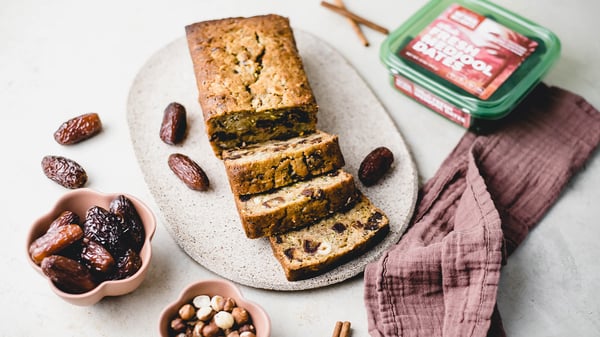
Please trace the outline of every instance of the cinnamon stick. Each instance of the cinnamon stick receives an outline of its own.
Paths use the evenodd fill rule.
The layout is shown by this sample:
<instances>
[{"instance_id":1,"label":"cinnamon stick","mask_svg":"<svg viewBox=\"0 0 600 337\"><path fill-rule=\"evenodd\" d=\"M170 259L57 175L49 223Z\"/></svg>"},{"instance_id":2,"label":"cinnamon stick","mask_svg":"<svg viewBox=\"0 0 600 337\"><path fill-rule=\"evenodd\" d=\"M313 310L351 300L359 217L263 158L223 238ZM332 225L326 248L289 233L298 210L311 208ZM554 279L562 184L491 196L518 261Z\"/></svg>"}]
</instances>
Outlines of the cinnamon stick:
<instances>
[{"instance_id":1,"label":"cinnamon stick","mask_svg":"<svg viewBox=\"0 0 600 337\"><path fill-rule=\"evenodd\" d=\"M332 337L349 337L351 323L348 321L337 321L333 332Z\"/></svg>"},{"instance_id":2,"label":"cinnamon stick","mask_svg":"<svg viewBox=\"0 0 600 337\"><path fill-rule=\"evenodd\" d=\"M321 4L322 6L335 12L346 17L351 19L372 29L387 35L389 34L389 30L352 12L348 10L329 3L322 0Z\"/></svg>"},{"instance_id":3,"label":"cinnamon stick","mask_svg":"<svg viewBox=\"0 0 600 337\"><path fill-rule=\"evenodd\" d=\"M347 18L351 26L359 38L361 42L365 47L369 46L369 42L367 39L358 23L353 19L351 18ZM339 7L343 9L347 9L343 1L344 0L334 0L335 4Z\"/></svg>"},{"instance_id":4,"label":"cinnamon stick","mask_svg":"<svg viewBox=\"0 0 600 337\"><path fill-rule=\"evenodd\" d=\"M343 322L340 334L339 336L342 337L349 337L350 332L350 328L351 324L349 321L344 321L346 322Z\"/></svg>"},{"instance_id":5,"label":"cinnamon stick","mask_svg":"<svg viewBox=\"0 0 600 337\"><path fill-rule=\"evenodd\" d=\"M343 324L341 321L337 321L333 332L332 337L340 337L340 335Z\"/></svg>"}]
</instances>

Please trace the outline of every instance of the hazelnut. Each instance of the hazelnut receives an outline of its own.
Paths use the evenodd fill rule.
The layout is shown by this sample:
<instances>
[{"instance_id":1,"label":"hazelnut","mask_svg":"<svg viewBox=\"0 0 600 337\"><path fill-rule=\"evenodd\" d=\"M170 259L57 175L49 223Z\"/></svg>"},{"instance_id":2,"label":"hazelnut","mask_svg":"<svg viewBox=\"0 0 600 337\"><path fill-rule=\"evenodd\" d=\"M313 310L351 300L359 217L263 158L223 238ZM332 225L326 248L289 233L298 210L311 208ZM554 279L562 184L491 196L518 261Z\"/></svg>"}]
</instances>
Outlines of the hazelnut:
<instances>
[{"instance_id":1,"label":"hazelnut","mask_svg":"<svg viewBox=\"0 0 600 337\"><path fill-rule=\"evenodd\" d=\"M249 315L246 309L239 307L235 307L232 311L232 315L234 319L236 324L241 326L242 325L248 323L249 319Z\"/></svg>"},{"instance_id":2,"label":"hazelnut","mask_svg":"<svg viewBox=\"0 0 600 337\"><path fill-rule=\"evenodd\" d=\"M250 331L245 331L240 334L240 337L256 337L255 333Z\"/></svg>"},{"instance_id":3,"label":"hazelnut","mask_svg":"<svg viewBox=\"0 0 600 337\"><path fill-rule=\"evenodd\" d=\"M214 312L210 306L206 306L208 307L202 307L198 309L196 313L196 317L200 320L205 321L207 321L211 319L214 313Z\"/></svg>"},{"instance_id":4,"label":"hazelnut","mask_svg":"<svg viewBox=\"0 0 600 337\"><path fill-rule=\"evenodd\" d=\"M224 306L225 300L222 296L218 295L216 295L211 298L210 305L213 309L214 311L218 312L223 310Z\"/></svg>"},{"instance_id":5,"label":"hazelnut","mask_svg":"<svg viewBox=\"0 0 600 337\"><path fill-rule=\"evenodd\" d=\"M255 327L251 324L246 324L239 327L241 328L238 329L241 335L244 332L249 332L256 333Z\"/></svg>"},{"instance_id":6,"label":"hazelnut","mask_svg":"<svg viewBox=\"0 0 600 337\"><path fill-rule=\"evenodd\" d=\"M195 307L198 308L210 306L210 297L207 295L201 295L194 297L194 298L192 302Z\"/></svg>"},{"instance_id":7,"label":"hazelnut","mask_svg":"<svg viewBox=\"0 0 600 337\"><path fill-rule=\"evenodd\" d=\"M184 320L180 318L176 318L171 321L171 329L176 332L181 332L185 330L186 328L186 324Z\"/></svg>"},{"instance_id":8,"label":"hazelnut","mask_svg":"<svg viewBox=\"0 0 600 337\"><path fill-rule=\"evenodd\" d=\"M179 316L184 320L189 320L193 318L196 313L196 311L192 304L184 304L179 310Z\"/></svg>"},{"instance_id":9,"label":"hazelnut","mask_svg":"<svg viewBox=\"0 0 600 337\"><path fill-rule=\"evenodd\" d=\"M204 327L202 329L202 336L207 337L215 337L219 335L220 331L219 327L216 325L214 321L212 321L208 324L204 325Z\"/></svg>"},{"instance_id":10,"label":"hazelnut","mask_svg":"<svg viewBox=\"0 0 600 337\"><path fill-rule=\"evenodd\" d=\"M232 310L236 307L236 303L234 299L229 297L225 300L223 310L227 312L232 312Z\"/></svg>"},{"instance_id":11,"label":"hazelnut","mask_svg":"<svg viewBox=\"0 0 600 337\"><path fill-rule=\"evenodd\" d=\"M227 334L226 333L226 337L240 337L240 335L238 331L236 330L234 330L232 331Z\"/></svg>"},{"instance_id":12,"label":"hazelnut","mask_svg":"<svg viewBox=\"0 0 600 337\"><path fill-rule=\"evenodd\" d=\"M214 315L214 321L218 327L224 330L227 329L231 328L234 324L234 319L231 313L225 311L221 311Z\"/></svg>"},{"instance_id":13,"label":"hazelnut","mask_svg":"<svg viewBox=\"0 0 600 337\"><path fill-rule=\"evenodd\" d=\"M202 330L203 328L206 324L202 321L198 321L194 326L193 330L192 331L192 337L204 337L202 334Z\"/></svg>"}]
</instances>

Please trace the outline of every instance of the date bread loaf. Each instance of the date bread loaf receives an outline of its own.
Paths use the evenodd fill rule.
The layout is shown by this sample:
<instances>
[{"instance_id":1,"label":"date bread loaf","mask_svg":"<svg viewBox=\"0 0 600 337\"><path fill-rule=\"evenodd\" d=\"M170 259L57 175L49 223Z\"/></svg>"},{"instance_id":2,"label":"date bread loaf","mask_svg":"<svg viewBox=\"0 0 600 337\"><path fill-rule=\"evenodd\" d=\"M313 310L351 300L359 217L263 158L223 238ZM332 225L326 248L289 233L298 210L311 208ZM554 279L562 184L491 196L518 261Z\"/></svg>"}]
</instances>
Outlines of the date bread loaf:
<instances>
[{"instance_id":1,"label":"date bread loaf","mask_svg":"<svg viewBox=\"0 0 600 337\"><path fill-rule=\"evenodd\" d=\"M290 230L300 228L315 222L353 204L359 196L356 189L354 179L352 175L342 170L339 170L287 186L271 192L246 196L236 197L236 204L241 221L247 237L254 238L284 233Z\"/></svg>"},{"instance_id":2,"label":"date bread loaf","mask_svg":"<svg viewBox=\"0 0 600 337\"><path fill-rule=\"evenodd\" d=\"M188 46L194 69L199 96L199 102L203 112L207 135L215 154L220 158L223 150L275 139L285 139L314 132L316 128L318 106L308 81L288 18L272 14L263 16L229 18L195 23L185 27Z\"/></svg>"},{"instance_id":3,"label":"date bread loaf","mask_svg":"<svg viewBox=\"0 0 600 337\"><path fill-rule=\"evenodd\" d=\"M333 171L344 166L345 162L338 141L338 136L325 133L317 130L314 134L296 137L283 141L270 141L252 145L242 149L227 150L223 152L223 161L232 192L236 195L244 195L262 193L329 172Z\"/></svg>"},{"instance_id":4,"label":"date bread loaf","mask_svg":"<svg viewBox=\"0 0 600 337\"><path fill-rule=\"evenodd\" d=\"M382 240L389 232L389 221L386 215L379 209L365 196L361 195L359 200L349 210L337 212L331 216L304 228L269 237L270 242L274 255L281 265L288 280L295 281L314 277L359 256Z\"/></svg>"}]
</instances>

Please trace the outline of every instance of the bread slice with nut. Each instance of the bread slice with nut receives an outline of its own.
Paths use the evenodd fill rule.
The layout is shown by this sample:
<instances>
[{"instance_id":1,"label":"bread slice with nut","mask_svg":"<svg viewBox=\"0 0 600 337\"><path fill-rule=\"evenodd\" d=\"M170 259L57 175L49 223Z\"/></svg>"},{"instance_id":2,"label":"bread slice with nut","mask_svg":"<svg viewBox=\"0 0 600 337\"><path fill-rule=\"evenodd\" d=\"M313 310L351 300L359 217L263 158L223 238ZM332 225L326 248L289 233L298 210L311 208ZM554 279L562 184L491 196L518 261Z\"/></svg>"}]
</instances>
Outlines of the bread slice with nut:
<instances>
[{"instance_id":1,"label":"bread slice with nut","mask_svg":"<svg viewBox=\"0 0 600 337\"><path fill-rule=\"evenodd\" d=\"M246 196L237 196L236 203L241 221L247 237L255 238L283 233L290 230L300 228L330 215L354 203L358 197L353 176L341 169L333 172L289 185L271 192Z\"/></svg>"},{"instance_id":2,"label":"bread slice with nut","mask_svg":"<svg viewBox=\"0 0 600 337\"><path fill-rule=\"evenodd\" d=\"M307 227L270 237L270 242L274 255L281 265L289 282L313 277L330 270L362 254L379 242L389 233L389 221L386 215L365 196L361 195L359 200L353 207L348 210L336 213L330 217L326 218Z\"/></svg>"},{"instance_id":3,"label":"bread slice with nut","mask_svg":"<svg viewBox=\"0 0 600 337\"><path fill-rule=\"evenodd\" d=\"M318 131L309 135L297 137L282 141L275 140L253 145L240 149L224 151L222 156L231 189L234 195L245 195L261 193L329 172L343 167L345 163L338 141L338 136Z\"/></svg>"}]
</instances>

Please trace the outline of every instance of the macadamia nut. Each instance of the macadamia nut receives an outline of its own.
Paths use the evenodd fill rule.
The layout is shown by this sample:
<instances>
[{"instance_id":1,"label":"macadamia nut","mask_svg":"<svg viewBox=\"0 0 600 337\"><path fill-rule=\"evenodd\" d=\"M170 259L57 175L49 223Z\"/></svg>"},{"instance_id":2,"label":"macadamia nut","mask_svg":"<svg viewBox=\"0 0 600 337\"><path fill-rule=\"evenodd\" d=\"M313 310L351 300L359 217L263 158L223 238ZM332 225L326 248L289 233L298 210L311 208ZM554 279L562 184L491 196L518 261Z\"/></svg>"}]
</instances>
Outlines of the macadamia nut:
<instances>
[{"instance_id":1,"label":"macadamia nut","mask_svg":"<svg viewBox=\"0 0 600 337\"><path fill-rule=\"evenodd\" d=\"M317 254L326 255L330 253L331 251L331 244L323 240L317 249Z\"/></svg>"},{"instance_id":2,"label":"macadamia nut","mask_svg":"<svg viewBox=\"0 0 600 337\"><path fill-rule=\"evenodd\" d=\"M205 321L209 320L213 316L214 312L210 306L205 306L207 307L202 307L197 311L196 316L199 320Z\"/></svg>"},{"instance_id":3,"label":"macadamia nut","mask_svg":"<svg viewBox=\"0 0 600 337\"><path fill-rule=\"evenodd\" d=\"M194 298L192 302L195 307L199 309L199 308L206 307L210 306L210 297L207 295L201 295L194 297Z\"/></svg>"},{"instance_id":4,"label":"macadamia nut","mask_svg":"<svg viewBox=\"0 0 600 337\"><path fill-rule=\"evenodd\" d=\"M234 324L234 319L231 313L224 311L220 311L214 316L214 320L217 326L223 330L231 328Z\"/></svg>"}]
</instances>

